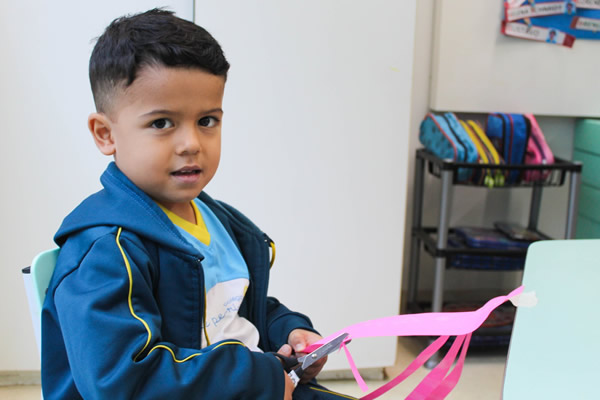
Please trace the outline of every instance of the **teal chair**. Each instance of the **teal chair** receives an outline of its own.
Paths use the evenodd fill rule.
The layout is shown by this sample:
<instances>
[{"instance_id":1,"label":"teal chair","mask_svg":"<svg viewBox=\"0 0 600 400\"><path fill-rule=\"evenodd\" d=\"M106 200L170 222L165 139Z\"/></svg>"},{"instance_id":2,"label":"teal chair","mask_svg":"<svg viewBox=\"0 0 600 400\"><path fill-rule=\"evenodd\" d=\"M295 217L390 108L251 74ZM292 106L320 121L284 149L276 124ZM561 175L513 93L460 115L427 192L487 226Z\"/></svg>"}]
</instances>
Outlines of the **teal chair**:
<instances>
[{"instance_id":1,"label":"teal chair","mask_svg":"<svg viewBox=\"0 0 600 400\"><path fill-rule=\"evenodd\" d=\"M31 266L22 270L29 306L31 316L34 328L35 337L39 352L41 353L41 310L46 295L46 291L53 273L60 249L56 248L55 249L47 250L40 253L33 260Z\"/></svg>"},{"instance_id":2,"label":"teal chair","mask_svg":"<svg viewBox=\"0 0 600 400\"><path fill-rule=\"evenodd\" d=\"M597 362L600 358L600 239L590 240L561 240L536 242L528 249L523 277L524 292L535 291L538 301L536 306L529 308L521 307L517 309L507 360L503 391L503 400L538 399L550 400L557 399L599 399L598 383L600 379L600 369Z\"/></svg>"}]
</instances>

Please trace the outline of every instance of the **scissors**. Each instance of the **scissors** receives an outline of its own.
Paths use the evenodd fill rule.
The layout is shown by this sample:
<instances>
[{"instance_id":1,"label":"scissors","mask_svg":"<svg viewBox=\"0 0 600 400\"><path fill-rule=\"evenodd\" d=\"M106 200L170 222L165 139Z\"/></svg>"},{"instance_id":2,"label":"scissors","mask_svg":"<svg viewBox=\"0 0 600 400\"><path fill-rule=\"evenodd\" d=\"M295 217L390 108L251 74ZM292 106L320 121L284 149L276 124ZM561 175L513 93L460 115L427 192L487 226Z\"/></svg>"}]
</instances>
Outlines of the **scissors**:
<instances>
[{"instance_id":1,"label":"scissors","mask_svg":"<svg viewBox=\"0 0 600 400\"><path fill-rule=\"evenodd\" d=\"M323 344L322 346L310 353L299 357L287 357L277 353L271 353L280 359L284 368L294 383L296 387L305 370L314 363L331 353L338 350L349 334L348 333L344 333Z\"/></svg>"}]
</instances>

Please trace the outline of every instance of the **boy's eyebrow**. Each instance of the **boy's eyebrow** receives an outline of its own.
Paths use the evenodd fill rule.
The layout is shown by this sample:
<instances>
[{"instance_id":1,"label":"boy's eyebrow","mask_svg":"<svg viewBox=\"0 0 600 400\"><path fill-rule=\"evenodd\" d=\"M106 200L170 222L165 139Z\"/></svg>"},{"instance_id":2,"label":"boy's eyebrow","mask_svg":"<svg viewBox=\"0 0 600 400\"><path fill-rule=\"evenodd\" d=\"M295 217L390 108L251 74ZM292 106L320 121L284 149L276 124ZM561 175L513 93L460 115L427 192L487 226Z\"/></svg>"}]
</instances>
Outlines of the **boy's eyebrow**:
<instances>
[{"instance_id":1,"label":"boy's eyebrow","mask_svg":"<svg viewBox=\"0 0 600 400\"><path fill-rule=\"evenodd\" d=\"M211 109L204 112L204 114L220 113L223 114L224 112L222 108L213 108L215 109Z\"/></svg>"},{"instance_id":2,"label":"boy's eyebrow","mask_svg":"<svg viewBox=\"0 0 600 400\"><path fill-rule=\"evenodd\" d=\"M142 115L142 117L144 117L156 115L176 115L181 114L178 112L165 109L159 109L157 110L153 110L149 112ZM206 114L219 113L223 114L224 112L222 108L213 108L215 109L210 109L202 112L202 114Z\"/></svg>"}]
</instances>

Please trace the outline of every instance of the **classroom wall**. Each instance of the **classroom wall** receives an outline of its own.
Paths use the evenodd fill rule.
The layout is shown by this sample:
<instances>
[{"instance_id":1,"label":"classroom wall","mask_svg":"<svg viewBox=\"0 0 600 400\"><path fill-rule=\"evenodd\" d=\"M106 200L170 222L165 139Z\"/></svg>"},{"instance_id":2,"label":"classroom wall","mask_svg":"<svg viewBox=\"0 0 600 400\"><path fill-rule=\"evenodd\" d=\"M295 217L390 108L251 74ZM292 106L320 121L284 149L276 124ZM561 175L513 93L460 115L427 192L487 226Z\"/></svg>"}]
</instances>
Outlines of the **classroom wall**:
<instances>
[{"instance_id":1,"label":"classroom wall","mask_svg":"<svg viewBox=\"0 0 600 400\"><path fill-rule=\"evenodd\" d=\"M37 0L33 2L13 2L0 13L0 22L5 38L0 43L4 61L0 67L1 94L0 105L7 125L5 147L0 163L4 187L1 210L3 223L1 246L4 257L0 271L0 316L4 322L0 335L0 371L37 370L39 364L19 269L26 266L38 251L53 245L51 237L63 216L87 194L100 188L97 178L108 161L95 150L85 126L87 115L93 107L87 81L87 64L92 45L91 41L115 15L148 8L156 2L145 0L124 3L113 0L97 3L73 1L57 5ZM398 140L394 135L401 135L402 144L398 146L395 158L388 159L398 178L376 182L369 190L374 196L386 185L393 195L387 206L396 210L397 259L387 262L400 275L402 258L407 263L410 240L410 225L414 152L418 146L418 126L429 107L434 0L414 1L414 50L403 59L401 72L412 76L412 91L409 102L391 105L400 113L407 112L408 128L396 123L388 133L390 140ZM460 220L475 224L490 222L506 214L500 211L509 203L510 215L520 219L526 218L529 194L526 190L520 193L502 193L494 198L478 191L464 192L453 208L453 222ZM298 184L291 165L300 156L289 157L285 151L266 152L262 158L245 161L247 166L258 161L261 171L271 172L258 178L250 172L245 179L260 179L258 192L275 188L275 200L270 206L275 215L290 214L285 203L292 198ZM233 202L254 218L258 217L265 229L274 234L284 254L289 251L278 217L261 216L262 198L254 196L242 185L236 193L215 184L212 190ZM520 278L518 274L476 273L465 275L448 273L447 288L453 292L466 288L498 290L513 286ZM574 118L540 117L539 121L555 153L563 158L571 158ZM563 211L566 207L566 191L561 188L544 193L541 226L550 234L560 237L564 230ZM286 120L310 126L312 114L288 109L285 119L277 122L280 131L287 129ZM425 298L431 289L432 265L425 257L420 289ZM247 102L257 101L248 88L236 88L235 81L241 72L234 66L229 96L238 89ZM343 156L327 160L315 152L305 153L318 161L323 169L340 167ZM241 139L242 146L224 153L224 162L232 162L244 153L244 146L252 144L250 139ZM331 76L343 75L337 83L343 87L357 77L337 64L340 69L330 69ZM437 182L429 178L427 210L437 207ZM262 142L267 150L272 143L291 149L295 143L281 143L281 137L271 137ZM257 93L274 93L278 85L286 85L285 81L276 81L262 87ZM172 2L189 15L194 14L192 1ZM279 275L274 289L279 295L286 291L286 277ZM315 95L316 102L335 101L338 95L332 87L322 99ZM259 128L268 116L243 113L244 118L252 118ZM425 222L434 223L437 217L436 212L427 212ZM276 165L285 165L290 174L271 175L278 172ZM370 117L356 110L348 115L358 119ZM292 225L306 217L301 214L293 214ZM280 255L279 265L288 264L289 255ZM320 117L328 128L332 123L324 112ZM342 151L345 147L338 141L327 144ZM229 136L223 140L227 147L237 146ZM297 274L297 286L305 282L306 276ZM314 301L310 309L320 308L323 302ZM220 173L222 178L233 175L226 169ZM393 298L388 305L392 310L399 298ZM366 133L370 131L368 124L361 120ZM231 57L245 57L252 58L252 54L236 55ZM243 125L243 121L232 122L230 126ZM302 87L294 86L295 93L302 92ZM259 55L273 58L274 52ZM230 103L232 110L243 105ZM369 157L378 157L375 149ZM328 304L333 297L328 296L324 302ZM322 323L327 323L325 317L318 317Z\"/></svg>"},{"instance_id":2,"label":"classroom wall","mask_svg":"<svg viewBox=\"0 0 600 400\"><path fill-rule=\"evenodd\" d=\"M528 112L538 115L600 117L600 100L596 94L600 89L600 82L595 78L599 57L597 40L576 40L572 47L558 46L541 46L539 42L508 37L500 33L504 8L503 1L454 0L450 1L438 0L436 4L436 39L433 63L431 104L433 109L485 113L492 109L498 109L504 112Z\"/></svg>"}]
</instances>

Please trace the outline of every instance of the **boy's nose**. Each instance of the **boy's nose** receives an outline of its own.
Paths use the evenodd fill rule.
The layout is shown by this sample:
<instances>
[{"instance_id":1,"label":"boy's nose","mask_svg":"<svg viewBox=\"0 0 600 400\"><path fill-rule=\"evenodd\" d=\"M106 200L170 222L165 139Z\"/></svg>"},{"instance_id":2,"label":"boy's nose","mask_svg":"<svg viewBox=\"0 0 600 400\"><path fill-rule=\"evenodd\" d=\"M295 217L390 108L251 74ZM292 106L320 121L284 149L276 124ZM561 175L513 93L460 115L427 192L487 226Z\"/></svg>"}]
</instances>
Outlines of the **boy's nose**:
<instances>
[{"instance_id":1,"label":"boy's nose","mask_svg":"<svg viewBox=\"0 0 600 400\"><path fill-rule=\"evenodd\" d=\"M191 127L182 127L179 133L177 142L176 153L181 155L194 154L200 152L201 148L200 134L195 126Z\"/></svg>"}]
</instances>

